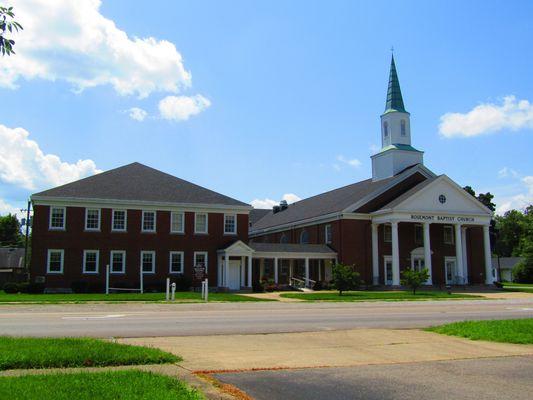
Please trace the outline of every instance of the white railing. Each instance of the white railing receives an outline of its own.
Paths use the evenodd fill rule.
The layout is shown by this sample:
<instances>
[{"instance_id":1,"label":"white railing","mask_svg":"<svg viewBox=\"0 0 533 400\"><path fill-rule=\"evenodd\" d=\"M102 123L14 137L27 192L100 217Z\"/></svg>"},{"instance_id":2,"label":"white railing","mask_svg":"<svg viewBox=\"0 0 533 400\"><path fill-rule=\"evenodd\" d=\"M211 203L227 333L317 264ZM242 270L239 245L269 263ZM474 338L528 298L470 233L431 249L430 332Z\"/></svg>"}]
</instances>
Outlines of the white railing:
<instances>
[{"instance_id":1,"label":"white railing","mask_svg":"<svg viewBox=\"0 0 533 400\"><path fill-rule=\"evenodd\" d=\"M313 288L316 283L316 281L308 278L304 278L290 277L290 284L291 286L299 289L302 288Z\"/></svg>"}]
</instances>

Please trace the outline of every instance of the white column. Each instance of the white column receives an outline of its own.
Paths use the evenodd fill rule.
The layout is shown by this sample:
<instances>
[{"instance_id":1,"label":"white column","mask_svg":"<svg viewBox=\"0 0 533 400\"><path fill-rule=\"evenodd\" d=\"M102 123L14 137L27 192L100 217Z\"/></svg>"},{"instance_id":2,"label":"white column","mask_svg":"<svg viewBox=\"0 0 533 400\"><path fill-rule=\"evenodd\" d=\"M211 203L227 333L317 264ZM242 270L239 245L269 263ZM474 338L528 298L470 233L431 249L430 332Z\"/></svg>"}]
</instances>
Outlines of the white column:
<instances>
[{"instance_id":1,"label":"white column","mask_svg":"<svg viewBox=\"0 0 533 400\"><path fill-rule=\"evenodd\" d=\"M224 268L224 278L223 287L228 287L229 266L229 257L228 253L225 253Z\"/></svg>"},{"instance_id":2,"label":"white column","mask_svg":"<svg viewBox=\"0 0 533 400\"><path fill-rule=\"evenodd\" d=\"M274 280L277 285L278 282L278 258L274 258Z\"/></svg>"},{"instance_id":3,"label":"white column","mask_svg":"<svg viewBox=\"0 0 533 400\"><path fill-rule=\"evenodd\" d=\"M240 271L241 272L240 287L245 286L245 257L243 256L241 256Z\"/></svg>"},{"instance_id":4,"label":"white column","mask_svg":"<svg viewBox=\"0 0 533 400\"><path fill-rule=\"evenodd\" d=\"M484 248L485 268L485 284L493 284L492 269L492 261L490 243L489 225L483 225Z\"/></svg>"},{"instance_id":5,"label":"white column","mask_svg":"<svg viewBox=\"0 0 533 400\"><path fill-rule=\"evenodd\" d=\"M223 283L222 276L223 278L223 270L222 259L222 255L219 254L217 258L218 263L217 268L218 273L217 276L217 285L218 287L222 287Z\"/></svg>"},{"instance_id":6,"label":"white column","mask_svg":"<svg viewBox=\"0 0 533 400\"><path fill-rule=\"evenodd\" d=\"M373 279L373 284L378 286L379 282L379 263L378 240L378 224L372 223L372 257Z\"/></svg>"},{"instance_id":7,"label":"white column","mask_svg":"<svg viewBox=\"0 0 533 400\"><path fill-rule=\"evenodd\" d=\"M456 263L458 275L461 275L463 270L463 250L462 241L461 224L455 224L455 237L456 259Z\"/></svg>"},{"instance_id":8,"label":"white column","mask_svg":"<svg viewBox=\"0 0 533 400\"><path fill-rule=\"evenodd\" d=\"M309 283L309 258L305 258L305 281L306 287Z\"/></svg>"},{"instance_id":9,"label":"white column","mask_svg":"<svg viewBox=\"0 0 533 400\"><path fill-rule=\"evenodd\" d=\"M252 255L248 256L248 287L252 287Z\"/></svg>"},{"instance_id":10,"label":"white column","mask_svg":"<svg viewBox=\"0 0 533 400\"><path fill-rule=\"evenodd\" d=\"M398 226L398 222L394 221L391 222L392 238L392 273L393 277L392 284L394 286L400 286L400 276L399 253L399 249Z\"/></svg>"},{"instance_id":11,"label":"white column","mask_svg":"<svg viewBox=\"0 0 533 400\"><path fill-rule=\"evenodd\" d=\"M466 233L467 227L463 226L461 230L462 253L463 257L463 268L460 274L462 279L462 284L467 284L468 274L468 265L467 250Z\"/></svg>"},{"instance_id":12,"label":"white column","mask_svg":"<svg viewBox=\"0 0 533 400\"><path fill-rule=\"evenodd\" d=\"M432 285L432 264L431 253L430 230L430 224L429 222L425 222L423 226L424 240L424 250L425 266L428 270L429 274L429 277L427 283L431 285Z\"/></svg>"},{"instance_id":13,"label":"white column","mask_svg":"<svg viewBox=\"0 0 533 400\"><path fill-rule=\"evenodd\" d=\"M318 281L322 282L322 274L321 272L322 266L324 262L324 260L319 260L317 261L318 263Z\"/></svg>"}]
</instances>

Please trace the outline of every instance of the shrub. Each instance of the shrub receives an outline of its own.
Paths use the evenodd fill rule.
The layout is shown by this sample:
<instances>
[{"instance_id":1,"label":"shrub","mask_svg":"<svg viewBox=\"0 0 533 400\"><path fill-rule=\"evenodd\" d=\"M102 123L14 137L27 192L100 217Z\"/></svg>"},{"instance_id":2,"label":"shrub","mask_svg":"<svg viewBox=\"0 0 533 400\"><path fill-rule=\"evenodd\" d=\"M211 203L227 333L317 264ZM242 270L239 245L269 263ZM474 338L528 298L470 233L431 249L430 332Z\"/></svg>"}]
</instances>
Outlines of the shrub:
<instances>
[{"instance_id":1,"label":"shrub","mask_svg":"<svg viewBox=\"0 0 533 400\"><path fill-rule=\"evenodd\" d=\"M44 283L35 283L29 282L26 288L27 292L25 293L34 294L42 294L44 291L45 287Z\"/></svg>"},{"instance_id":2,"label":"shrub","mask_svg":"<svg viewBox=\"0 0 533 400\"><path fill-rule=\"evenodd\" d=\"M192 285L192 278L188 276L181 274L174 279L174 281L176 284L176 291L189 291ZM167 284L163 285L164 286Z\"/></svg>"},{"instance_id":3,"label":"shrub","mask_svg":"<svg viewBox=\"0 0 533 400\"><path fill-rule=\"evenodd\" d=\"M323 290L323 285L321 281L317 281L314 285L312 289L315 291L318 291Z\"/></svg>"},{"instance_id":4,"label":"shrub","mask_svg":"<svg viewBox=\"0 0 533 400\"><path fill-rule=\"evenodd\" d=\"M264 292L264 287L262 283L258 281L254 281L252 284L252 291L257 293L261 293Z\"/></svg>"},{"instance_id":5,"label":"shrub","mask_svg":"<svg viewBox=\"0 0 533 400\"><path fill-rule=\"evenodd\" d=\"M361 281L360 274L355 270L355 266L351 265L347 265L340 263L338 263L333 266L333 280L334 286L339 292L341 296L343 291L353 290L357 290L361 285Z\"/></svg>"},{"instance_id":6,"label":"shrub","mask_svg":"<svg viewBox=\"0 0 533 400\"><path fill-rule=\"evenodd\" d=\"M18 283L18 291L21 293L28 293L28 288L30 284L29 282L20 282L22 283Z\"/></svg>"},{"instance_id":7,"label":"shrub","mask_svg":"<svg viewBox=\"0 0 533 400\"><path fill-rule=\"evenodd\" d=\"M533 242L529 242L524 246L523 255L524 259L513 268L513 276L515 281L519 283L533 283Z\"/></svg>"},{"instance_id":8,"label":"shrub","mask_svg":"<svg viewBox=\"0 0 533 400\"><path fill-rule=\"evenodd\" d=\"M401 280L401 285L410 287L413 291L413 294L416 294L416 289L426 282L429 278L429 273L427 268L425 268L420 271L409 269L402 271Z\"/></svg>"},{"instance_id":9,"label":"shrub","mask_svg":"<svg viewBox=\"0 0 533 400\"><path fill-rule=\"evenodd\" d=\"M87 281L75 281L71 283L71 288L74 293L88 293L88 287L89 285Z\"/></svg>"},{"instance_id":10,"label":"shrub","mask_svg":"<svg viewBox=\"0 0 533 400\"><path fill-rule=\"evenodd\" d=\"M17 283L13 282L8 282L4 284L3 289L7 294L14 294L18 293L19 289L19 285Z\"/></svg>"}]
</instances>

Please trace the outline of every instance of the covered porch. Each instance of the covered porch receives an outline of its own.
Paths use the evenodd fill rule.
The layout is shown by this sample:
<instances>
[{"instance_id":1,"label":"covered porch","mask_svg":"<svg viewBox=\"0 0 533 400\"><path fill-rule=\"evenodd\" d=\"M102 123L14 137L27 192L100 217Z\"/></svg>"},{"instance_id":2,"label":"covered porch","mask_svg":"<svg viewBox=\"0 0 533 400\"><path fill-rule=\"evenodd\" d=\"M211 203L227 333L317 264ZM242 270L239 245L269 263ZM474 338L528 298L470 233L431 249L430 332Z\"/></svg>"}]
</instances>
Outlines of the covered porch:
<instances>
[{"instance_id":1,"label":"covered porch","mask_svg":"<svg viewBox=\"0 0 533 400\"><path fill-rule=\"evenodd\" d=\"M218 287L232 290L251 289L254 282L268 281L277 286L287 286L312 288L318 282L329 282L332 278L332 267L337 258L337 253L326 245L304 244L258 243L251 243L247 245L240 240L226 248L218 251Z\"/></svg>"}]
</instances>

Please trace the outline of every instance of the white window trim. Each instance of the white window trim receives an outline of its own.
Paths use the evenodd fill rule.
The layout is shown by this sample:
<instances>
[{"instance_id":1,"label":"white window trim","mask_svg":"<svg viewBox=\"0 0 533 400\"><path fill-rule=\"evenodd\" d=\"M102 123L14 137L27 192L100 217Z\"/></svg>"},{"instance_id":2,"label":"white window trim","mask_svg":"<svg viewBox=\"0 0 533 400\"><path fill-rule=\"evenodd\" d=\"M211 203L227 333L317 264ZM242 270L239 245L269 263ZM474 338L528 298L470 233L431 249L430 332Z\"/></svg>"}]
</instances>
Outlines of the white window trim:
<instances>
[{"instance_id":1,"label":"white window trim","mask_svg":"<svg viewBox=\"0 0 533 400\"><path fill-rule=\"evenodd\" d=\"M110 274L125 274L126 266L126 251L124 250L114 250L110 251L110 264L109 262L110 268ZM119 253L123 255L122 262L122 270L120 271L113 271L113 255Z\"/></svg>"},{"instance_id":2,"label":"white window trim","mask_svg":"<svg viewBox=\"0 0 533 400\"><path fill-rule=\"evenodd\" d=\"M86 208L85 211L85 226L84 230L87 231L100 231L101 227L101 209L95 208ZM94 211L98 211L98 227L96 228L89 228L87 227L88 219L88 214L89 210Z\"/></svg>"},{"instance_id":3,"label":"white window trim","mask_svg":"<svg viewBox=\"0 0 533 400\"><path fill-rule=\"evenodd\" d=\"M148 210L144 210L142 211L141 228L141 232L150 233L155 233L157 229L157 211ZM144 229L144 222L145 214L148 213L153 213L154 215L154 226L153 230L150 230Z\"/></svg>"},{"instance_id":4,"label":"white window trim","mask_svg":"<svg viewBox=\"0 0 533 400\"><path fill-rule=\"evenodd\" d=\"M127 230L127 210L123 209L113 209L112 212L111 231L116 232L126 232ZM124 212L124 229L116 229L114 228L115 214L116 211Z\"/></svg>"},{"instance_id":5,"label":"white window trim","mask_svg":"<svg viewBox=\"0 0 533 400\"><path fill-rule=\"evenodd\" d=\"M332 242L332 235L331 226L330 224L326 224L324 228L324 233L325 237L324 237L326 245L327 244L331 244ZM329 230L329 234L328 236L328 232ZM329 235L329 240L328 238Z\"/></svg>"},{"instance_id":6,"label":"white window trim","mask_svg":"<svg viewBox=\"0 0 533 400\"><path fill-rule=\"evenodd\" d=\"M50 206L49 211L49 230L66 230L66 207ZM61 227L52 227L52 210L55 209L62 209L63 211L63 226Z\"/></svg>"},{"instance_id":7,"label":"white window trim","mask_svg":"<svg viewBox=\"0 0 533 400\"><path fill-rule=\"evenodd\" d=\"M443 243L447 245L454 245L455 243L455 236L454 227L451 225L444 225L443 228ZM446 241L446 235L445 233L446 229L450 229L451 231L451 241Z\"/></svg>"},{"instance_id":8,"label":"white window trim","mask_svg":"<svg viewBox=\"0 0 533 400\"><path fill-rule=\"evenodd\" d=\"M84 250L83 253L83 274L90 274L94 275L95 274L99 274L99 250ZM96 271L87 271L86 268L86 254L88 253L96 253Z\"/></svg>"},{"instance_id":9,"label":"white window trim","mask_svg":"<svg viewBox=\"0 0 533 400\"><path fill-rule=\"evenodd\" d=\"M182 211L172 211L171 214L170 229L170 233L176 233L181 234L185 233L185 213ZM174 215L175 215L177 214L181 215L182 221L182 229L180 230L173 230Z\"/></svg>"},{"instance_id":10,"label":"white window trim","mask_svg":"<svg viewBox=\"0 0 533 400\"><path fill-rule=\"evenodd\" d=\"M208 234L208 213L202 212L199 212L195 213L195 223L194 230L195 234ZM206 217L206 230L204 231L198 231L197 228L197 219L198 215L205 215Z\"/></svg>"},{"instance_id":11,"label":"white window trim","mask_svg":"<svg viewBox=\"0 0 533 400\"><path fill-rule=\"evenodd\" d=\"M63 274L64 268L64 249L48 249L47 254L47 274ZM50 271L50 261L51 253L53 252L60 252L61 254L61 267L60 271Z\"/></svg>"},{"instance_id":12,"label":"white window trim","mask_svg":"<svg viewBox=\"0 0 533 400\"><path fill-rule=\"evenodd\" d=\"M182 251L170 251L169 256L169 273L172 274L183 274L184 272L184 252ZM180 254L181 258L181 269L179 272L175 271L172 270L172 256L175 254Z\"/></svg>"},{"instance_id":13,"label":"white window trim","mask_svg":"<svg viewBox=\"0 0 533 400\"><path fill-rule=\"evenodd\" d=\"M206 274L208 271L208 252L204 251L196 251L198 252L194 252L193 259L194 264L193 267L196 266L196 256L199 255L205 255L205 264Z\"/></svg>"},{"instance_id":14,"label":"white window trim","mask_svg":"<svg viewBox=\"0 0 533 400\"><path fill-rule=\"evenodd\" d=\"M140 252L140 263L143 275L144 274L155 274L156 256L156 252L154 251L148 251L144 250ZM143 264L143 255L145 254L151 254L152 256L152 267L150 271L144 271Z\"/></svg>"},{"instance_id":15,"label":"white window trim","mask_svg":"<svg viewBox=\"0 0 533 400\"><path fill-rule=\"evenodd\" d=\"M237 233L237 215L235 214L224 214L224 234L227 235L236 235ZM233 217L234 219L234 231L226 231L226 218L228 217Z\"/></svg>"}]
</instances>

